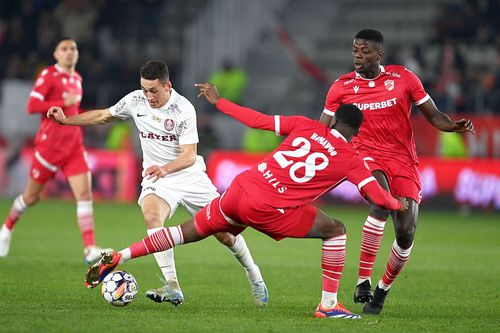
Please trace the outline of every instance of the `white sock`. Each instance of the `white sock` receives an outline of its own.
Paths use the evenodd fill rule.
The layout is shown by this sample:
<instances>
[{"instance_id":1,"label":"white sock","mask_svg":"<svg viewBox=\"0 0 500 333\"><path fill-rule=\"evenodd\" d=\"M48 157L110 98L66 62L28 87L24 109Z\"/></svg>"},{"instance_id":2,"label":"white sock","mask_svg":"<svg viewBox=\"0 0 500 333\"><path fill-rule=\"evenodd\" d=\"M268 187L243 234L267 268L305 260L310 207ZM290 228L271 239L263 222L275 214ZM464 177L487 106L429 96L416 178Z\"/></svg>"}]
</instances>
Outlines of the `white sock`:
<instances>
[{"instance_id":1,"label":"white sock","mask_svg":"<svg viewBox=\"0 0 500 333\"><path fill-rule=\"evenodd\" d=\"M153 253L158 265L159 266L166 281L170 281L172 280L176 281L178 280L176 272L175 264L174 253L173 249L169 249L165 251ZM146 234L151 235L157 231L162 229L162 227L158 227L156 228L148 229Z\"/></svg>"},{"instance_id":2,"label":"white sock","mask_svg":"<svg viewBox=\"0 0 500 333\"><path fill-rule=\"evenodd\" d=\"M321 305L325 308L330 309L335 307L337 303L337 293L328 292L326 291L322 291L322 296Z\"/></svg>"},{"instance_id":3,"label":"white sock","mask_svg":"<svg viewBox=\"0 0 500 333\"><path fill-rule=\"evenodd\" d=\"M118 252L123 255L122 256L119 262L119 266L120 265L127 261L131 259L131 253L130 248L126 248Z\"/></svg>"},{"instance_id":4,"label":"white sock","mask_svg":"<svg viewBox=\"0 0 500 333\"><path fill-rule=\"evenodd\" d=\"M235 241L234 245L227 247L233 255L238 261L245 270L248 278L251 283L259 282L263 280L260 270L254 261L244 239L241 235L237 235Z\"/></svg>"},{"instance_id":5,"label":"white sock","mask_svg":"<svg viewBox=\"0 0 500 333\"><path fill-rule=\"evenodd\" d=\"M367 278L358 278L357 286L358 285L359 285L365 281L369 281L371 287L372 284L371 283L371 278L365 279Z\"/></svg>"}]
</instances>

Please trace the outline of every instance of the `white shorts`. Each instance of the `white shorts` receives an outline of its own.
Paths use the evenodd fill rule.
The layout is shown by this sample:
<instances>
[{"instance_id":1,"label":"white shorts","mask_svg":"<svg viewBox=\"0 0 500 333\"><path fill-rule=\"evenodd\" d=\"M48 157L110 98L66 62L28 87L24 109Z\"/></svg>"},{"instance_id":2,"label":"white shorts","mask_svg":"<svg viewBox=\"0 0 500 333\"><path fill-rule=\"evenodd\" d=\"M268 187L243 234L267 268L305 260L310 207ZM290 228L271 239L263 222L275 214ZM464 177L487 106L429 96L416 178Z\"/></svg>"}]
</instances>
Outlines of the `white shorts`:
<instances>
[{"instance_id":1,"label":"white shorts","mask_svg":"<svg viewBox=\"0 0 500 333\"><path fill-rule=\"evenodd\" d=\"M205 173L198 173L192 176L197 179L195 182L187 184L185 183L173 182L169 179L165 178L160 178L157 182L153 183L150 179L143 178L141 185L142 190L137 203L142 207L142 202L146 196L152 194L157 196L167 202L170 207L169 219L173 216L179 204L183 205L192 216L220 195L217 190L209 178Z\"/></svg>"}]
</instances>

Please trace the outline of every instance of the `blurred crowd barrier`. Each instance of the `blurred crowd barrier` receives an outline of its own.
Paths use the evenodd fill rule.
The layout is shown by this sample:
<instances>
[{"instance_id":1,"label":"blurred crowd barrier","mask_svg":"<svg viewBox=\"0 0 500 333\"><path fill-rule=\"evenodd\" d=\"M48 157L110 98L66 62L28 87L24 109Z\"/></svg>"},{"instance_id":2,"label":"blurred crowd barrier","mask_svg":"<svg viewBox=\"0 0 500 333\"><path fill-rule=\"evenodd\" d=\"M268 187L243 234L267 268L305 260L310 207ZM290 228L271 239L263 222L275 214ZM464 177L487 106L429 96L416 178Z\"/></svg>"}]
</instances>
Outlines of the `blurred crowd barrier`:
<instances>
[{"instance_id":1,"label":"blurred crowd barrier","mask_svg":"<svg viewBox=\"0 0 500 333\"><path fill-rule=\"evenodd\" d=\"M135 155L132 151L88 150L88 161L92 174L92 183L94 199L99 200L108 200L124 202L134 202L137 198L137 172L138 168ZM7 172L5 162L5 150L0 150L0 185L2 190L10 188L13 193L18 193L24 189L27 179L33 155L33 148L25 148L21 151L19 162L10 177L7 177ZM71 191L63 174L59 171L53 180L46 184L43 194L44 197L64 198L71 199L73 198ZM2 191L0 193L7 194Z\"/></svg>"}]
</instances>

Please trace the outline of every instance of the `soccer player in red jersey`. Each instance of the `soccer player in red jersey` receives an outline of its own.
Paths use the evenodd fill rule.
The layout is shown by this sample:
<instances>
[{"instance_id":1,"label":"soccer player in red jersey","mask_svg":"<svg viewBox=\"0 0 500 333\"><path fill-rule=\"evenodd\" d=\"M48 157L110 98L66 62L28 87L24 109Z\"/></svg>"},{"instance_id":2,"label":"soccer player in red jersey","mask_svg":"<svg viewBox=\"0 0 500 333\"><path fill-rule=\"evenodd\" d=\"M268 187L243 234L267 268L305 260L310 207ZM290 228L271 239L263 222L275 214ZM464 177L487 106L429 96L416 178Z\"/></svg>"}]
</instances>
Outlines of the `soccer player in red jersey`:
<instances>
[{"instance_id":1,"label":"soccer player in red jersey","mask_svg":"<svg viewBox=\"0 0 500 333\"><path fill-rule=\"evenodd\" d=\"M375 181L367 166L348 142L357 133L363 118L361 111L355 105L343 105L338 109L336 121L331 128L317 121L300 116L268 116L251 109L243 107L221 98L212 84L196 84L200 89L199 96L203 95L220 110L250 127L273 131L278 135L288 136L277 149L252 168L238 175L224 194L211 202L190 220L179 226L163 228L118 253L104 255L99 262L89 268L86 278L86 286L92 288L98 285L106 275L120 264L130 259L165 250L183 244L200 240L218 232L229 232L237 236L247 227L251 227L277 240L287 237L298 238L318 238L323 240L322 253L323 286L322 299L315 312L316 317L356 319L360 317L348 311L337 300L337 291L345 260L346 232L344 224L338 220L330 218L309 203L317 197L347 179L354 184L372 200L386 209L403 210L407 208L406 200L394 198Z\"/></svg>"},{"instance_id":2,"label":"soccer player in red jersey","mask_svg":"<svg viewBox=\"0 0 500 333\"><path fill-rule=\"evenodd\" d=\"M352 52L355 71L342 76L333 83L328 93L321 120L325 125L330 123L340 105L350 102L361 109L365 119L358 135L351 142L369 165L373 175L384 188L391 191L392 195L405 198L409 201L409 210L402 212L392 212L396 237L391 249L389 261L382 278L378 283L373 294L371 287L371 277L373 265L381 242L386 221L391 213L390 211L372 202L370 211L363 228L358 282L354 295L354 302L366 302L362 313L369 314L380 314L389 289L408 259L412 248L418 214L418 207L421 200L421 188L417 169L418 161L412 127L410 122L411 104L415 104L433 126L442 131L453 132L475 132L471 120L464 119L453 121L445 114L439 111L416 75L404 67L396 65L380 66L383 55L383 35L375 30L366 29L359 32L354 39Z\"/></svg>"},{"instance_id":3,"label":"soccer player in red jersey","mask_svg":"<svg viewBox=\"0 0 500 333\"><path fill-rule=\"evenodd\" d=\"M69 38L63 38L57 44L53 55L57 63L44 69L38 76L28 102L27 108L28 114L38 114L41 119L41 124L35 140L35 148L27 186L24 192L16 198L0 232L0 257L5 257L9 252L13 229L23 212L29 207L37 203L46 182L52 178L59 168L67 178L77 203L77 217L84 245L84 260L88 263L93 263L101 257L101 252L111 250L98 248L95 243L93 208L91 185L91 176L87 162L85 149L83 145L81 128L77 126L62 126L45 115L50 106L56 105L64 108L66 114L76 114L80 112L80 103L82 96L82 79L76 69L79 54L76 42Z\"/></svg>"}]
</instances>

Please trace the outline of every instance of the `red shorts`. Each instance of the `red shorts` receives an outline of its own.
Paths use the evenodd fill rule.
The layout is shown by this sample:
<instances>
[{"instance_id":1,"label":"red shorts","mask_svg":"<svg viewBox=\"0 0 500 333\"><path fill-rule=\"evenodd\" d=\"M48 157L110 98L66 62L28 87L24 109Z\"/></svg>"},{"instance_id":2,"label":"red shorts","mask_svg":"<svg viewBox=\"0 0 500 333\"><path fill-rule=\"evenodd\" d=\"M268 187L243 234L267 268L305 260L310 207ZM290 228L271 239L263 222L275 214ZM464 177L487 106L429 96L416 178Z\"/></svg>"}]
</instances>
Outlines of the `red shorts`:
<instances>
[{"instance_id":1,"label":"red shorts","mask_svg":"<svg viewBox=\"0 0 500 333\"><path fill-rule=\"evenodd\" d=\"M42 185L52 178L53 178L58 169L61 169L66 178L70 176L77 175L89 171L89 167L86 152L83 146L80 146L75 149L69 149L67 154L52 155L46 152L42 154L35 146L35 150L31 165L30 174L31 178Z\"/></svg>"},{"instance_id":2,"label":"red shorts","mask_svg":"<svg viewBox=\"0 0 500 333\"><path fill-rule=\"evenodd\" d=\"M281 209L271 207L262 203L255 202L252 197L237 183L233 182L227 190L222 196L215 199L208 205L196 214L194 221L197 232L203 236L208 236L218 232L226 231L236 235L240 233L248 226L253 228L271 237L276 240L280 240L284 238L304 238L313 226L315 218L317 214L317 208L311 205L307 205L290 208Z\"/></svg>"},{"instance_id":3,"label":"red shorts","mask_svg":"<svg viewBox=\"0 0 500 333\"><path fill-rule=\"evenodd\" d=\"M371 171L380 170L385 174L388 180L391 192L392 195L402 197L408 197L420 204L422 197L421 188L417 164L413 162L404 163L398 160L381 157L365 157L364 160L369 166ZM370 156L366 154L360 153L365 156Z\"/></svg>"}]
</instances>

